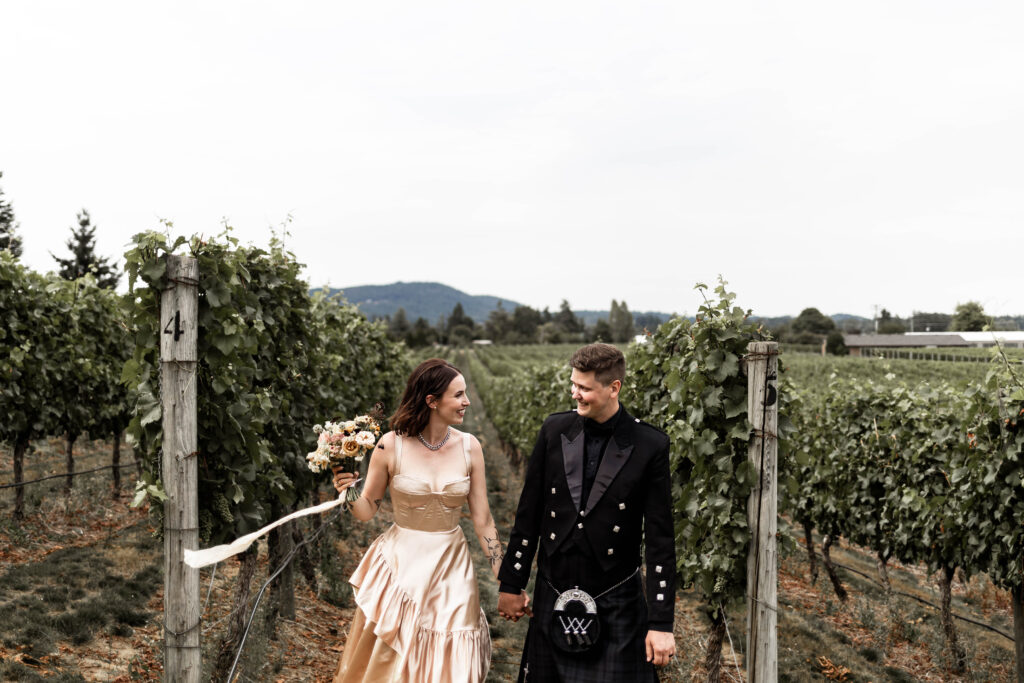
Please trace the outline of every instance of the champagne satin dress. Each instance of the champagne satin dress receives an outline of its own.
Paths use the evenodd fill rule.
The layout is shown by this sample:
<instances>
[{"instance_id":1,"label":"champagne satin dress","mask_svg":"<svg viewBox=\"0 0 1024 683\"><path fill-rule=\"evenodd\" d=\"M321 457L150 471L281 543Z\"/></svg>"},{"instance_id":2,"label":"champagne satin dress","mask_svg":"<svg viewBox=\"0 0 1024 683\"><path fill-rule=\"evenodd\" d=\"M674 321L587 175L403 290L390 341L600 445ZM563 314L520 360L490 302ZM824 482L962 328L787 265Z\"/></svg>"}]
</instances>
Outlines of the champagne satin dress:
<instances>
[{"instance_id":1,"label":"champagne satin dress","mask_svg":"<svg viewBox=\"0 0 1024 683\"><path fill-rule=\"evenodd\" d=\"M394 473L390 484L395 523L372 543L351 578L357 607L334 682L339 683L370 682L461 683L484 681L490 664L491 644L488 623L480 606L476 578L465 536L459 525L462 508L467 503L470 486L469 434L462 436L467 475L433 491L428 482L401 473L402 437L397 436Z\"/></svg>"}]
</instances>

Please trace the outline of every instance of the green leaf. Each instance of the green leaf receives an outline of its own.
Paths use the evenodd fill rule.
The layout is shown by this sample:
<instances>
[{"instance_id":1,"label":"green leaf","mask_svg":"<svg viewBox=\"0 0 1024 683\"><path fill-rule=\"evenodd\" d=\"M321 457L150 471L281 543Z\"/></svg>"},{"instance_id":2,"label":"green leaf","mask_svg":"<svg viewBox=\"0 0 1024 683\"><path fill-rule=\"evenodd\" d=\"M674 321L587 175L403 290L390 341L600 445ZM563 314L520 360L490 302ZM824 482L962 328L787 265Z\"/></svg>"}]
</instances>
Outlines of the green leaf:
<instances>
[{"instance_id":1,"label":"green leaf","mask_svg":"<svg viewBox=\"0 0 1024 683\"><path fill-rule=\"evenodd\" d=\"M140 424L144 427L149 424L156 422L162 418L162 405L157 404L148 411L141 419Z\"/></svg>"}]
</instances>

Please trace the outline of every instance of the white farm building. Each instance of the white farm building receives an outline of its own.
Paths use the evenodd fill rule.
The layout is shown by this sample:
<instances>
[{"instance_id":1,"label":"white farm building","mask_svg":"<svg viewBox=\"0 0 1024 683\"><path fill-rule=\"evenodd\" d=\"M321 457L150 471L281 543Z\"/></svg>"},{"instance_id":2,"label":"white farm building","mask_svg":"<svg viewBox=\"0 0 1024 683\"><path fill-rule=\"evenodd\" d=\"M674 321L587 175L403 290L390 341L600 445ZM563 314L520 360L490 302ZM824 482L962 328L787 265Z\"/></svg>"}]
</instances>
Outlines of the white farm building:
<instances>
[{"instance_id":1,"label":"white farm building","mask_svg":"<svg viewBox=\"0 0 1024 683\"><path fill-rule=\"evenodd\" d=\"M851 355L860 356L866 349L929 348L985 348L995 346L996 341L1008 348L1024 348L1024 331L990 331L986 332L920 332L900 334L844 334L844 343L850 350Z\"/></svg>"}]
</instances>

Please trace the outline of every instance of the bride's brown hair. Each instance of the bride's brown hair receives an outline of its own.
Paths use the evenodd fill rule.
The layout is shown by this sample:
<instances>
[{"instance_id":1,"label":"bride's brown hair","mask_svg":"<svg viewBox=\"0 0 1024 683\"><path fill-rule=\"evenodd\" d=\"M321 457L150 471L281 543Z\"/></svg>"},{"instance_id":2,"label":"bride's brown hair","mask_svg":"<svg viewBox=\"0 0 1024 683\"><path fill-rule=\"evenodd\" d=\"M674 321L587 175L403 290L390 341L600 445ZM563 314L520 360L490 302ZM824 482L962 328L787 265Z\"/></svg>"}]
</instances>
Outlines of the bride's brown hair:
<instances>
[{"instance_id":1,"label":"bride's brown hair","mask_svg":"<svg viewBox=\"0 0 1024 683\"><path fill-rule=\"evenodd\" d=\"M430 409L426 402L426 396L431 395L438 399L443 395L451 381L458 375L462 374L460 370L443 359L433 358L423 362L413 370L409 378L399 406L395 413L390 419L390 427L398 434L404 436L416 435L423 431L429 422Z\"/></svg>"}]
</instances>

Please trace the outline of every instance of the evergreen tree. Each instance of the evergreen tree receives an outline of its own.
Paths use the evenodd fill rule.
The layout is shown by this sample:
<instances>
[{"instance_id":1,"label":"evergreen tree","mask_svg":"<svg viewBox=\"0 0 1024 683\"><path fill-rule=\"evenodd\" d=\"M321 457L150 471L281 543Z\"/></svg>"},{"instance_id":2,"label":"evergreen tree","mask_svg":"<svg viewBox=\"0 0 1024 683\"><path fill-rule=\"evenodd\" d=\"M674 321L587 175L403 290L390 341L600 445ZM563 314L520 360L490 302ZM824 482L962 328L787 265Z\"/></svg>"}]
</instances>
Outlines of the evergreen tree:
<instances>
[{"instance_id":1,"label":"evergreen tree","mask_svg":"<svg viewBox=\"0 0 1024 683\"><path fill-rule=\"evenodd\" d=\"M399 307L392 318L389 321L389 336L395 340L404 340L409 334L411 330L411 326L408 320L407 315L403 307Z\"/></svg>"},{"instance_id":2,"label":"evergreen tree","mask_svg":"<svg viewBox=\"0 0 1024 683\"><path fill-rule=\"evenodd\" d=\"M451 314L446 321L445 331L450 335L456 327L464 327L472 330L474 326L474 320L465 314L461 301L455 305Z\"/></svg>"},{"instance_id":3,"label":"evergreen tree","mask_svg":"<svg viewBox=\"0 0 1024 683\"><path fill-rule=\"evenodd\" d=\"M607 320L603 318L597 320L593 328L591 335L592 340L595 342L611 343L613 339L612 329Z\"/></svg>"},{"instance_id":4,"label":"evergreen tree","mask_svg":"<svg viewBox=\"0 0 1024 683\"><path fill-rule=\"evenodd\" d=\"M508 341L511 343L526 344L532 344L537 342L538 338L538 329L543 321L543 315L538 311L528 306L519 305L514 309L512 317L512 323L513 331L511 337Z\"/></svg>"},{"instance_id":5,"label":"evergreen tree","mask_svg":"<svg viewBox=\"0 0 1024 683\"><path fill-rule=\"evenodd\" d=\"M10 202L4 199L3 191L0 187L0 250L9 250L16 259L22 255L22 243L21 238L16 235L16 229L19 227L15 220L14 212ZM0 178L2 178L2 172L0 172Z\"/></svg>"},{"instance_id":6,"label":"evergreen tree","mask_svg":"<svg viewBox=\"0 0 1024 683\"><path fill-rule=\"evenodd\" d=\"M613 299L608 320L608 324L610 328L612 341L614 343L624 343L631 340L634 333L633 316L629 311L625 301L618 303Z\"/></svg>"},{"instance_id":7,"label":"evergreen tree","mask_svg":"<svg viewBox=\"0 0 1024 683\"><path fill-rule=\"evenodd\" d=\"M488 319L485 324L485 335L496 343L507 343L512 330L512 318L499 301L496 308L490 312Z\"/></svg>"},{"instance_id":8,"label":"evergreen tree","mask_svg":"<svg viewBox=\"0 0 1024 683\"><path fill-rule=\"evenodd\" d=\"M570 307L568 301L563 299L561 303L559 312L553 316L553 321L561 331L567 335L573 335L568 338L573 341L577 341L575 335L584 332L584 325L581 319L574 314Z\"/></svg>"},{"instance_id":9,"label":"evergreen tree","mask_svg":"<svg viewBox=\"0 0 1024 683\"><path fill-rule=\"evenodd\" d=\"M438 336L436 329L429 324L427 320L420 316L413 324L412 328L406 338L406 342L409 347L416 348L427 346L437 341Z\"/></svg>"},{"instance_id":10,"label":"evergreen tree","mask_svg":"<svg viewBox=\"0 0 1024 683\"><path fill-rule=\"evenodd\" d=\"M54 259L60 266L59 275L63 278L69 280L77 279L88 273L92 274L96 279L99 286L114 289L120 277L108 259L99 257L95 253L95 233L96 227L92 225L89 213L84 209L77 215L78 221L78 228L71 227L72 236L66 243L67 248L71 251L71 258L63 259L51 254Z\"/></svg>"}]
</instances>

